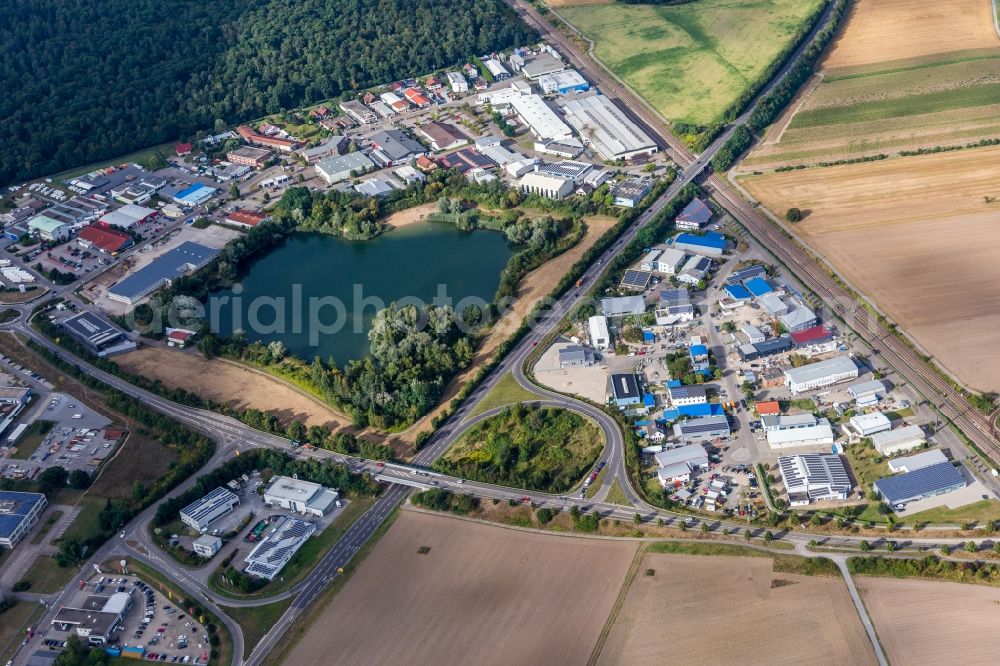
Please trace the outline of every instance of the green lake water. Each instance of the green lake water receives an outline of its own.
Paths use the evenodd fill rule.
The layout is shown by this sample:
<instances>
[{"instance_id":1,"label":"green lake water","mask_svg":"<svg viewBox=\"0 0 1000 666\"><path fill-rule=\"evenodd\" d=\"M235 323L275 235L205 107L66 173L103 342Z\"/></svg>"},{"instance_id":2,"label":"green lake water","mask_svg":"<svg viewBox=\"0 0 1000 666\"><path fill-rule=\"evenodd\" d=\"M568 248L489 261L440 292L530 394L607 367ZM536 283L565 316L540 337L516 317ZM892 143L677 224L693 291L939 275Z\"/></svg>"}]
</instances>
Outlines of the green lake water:
<instances>
[{"instance_id":1,"label":"green lake water","mask_svg":"<svg viewBox=\"0 0 1000 666\"><path fill-rule=\"evenodd\" d=\"M212 328L225 336L242 327L251 341L282 341L293 354L310 361L316 354L325 360L332 356L338 364L361 357L368 351L367 333L376 311L391 302L412 299L431 304L441 293L461 312L463 298L491 301L499 284L500 274L513 252L502 234L485 230L464 233L445 223L422 223L394 230L369 241L353 242L318 233L295 233L256 261L233 289L217 292L210 297L218 314Z\"/></svg>"}]
</instances>

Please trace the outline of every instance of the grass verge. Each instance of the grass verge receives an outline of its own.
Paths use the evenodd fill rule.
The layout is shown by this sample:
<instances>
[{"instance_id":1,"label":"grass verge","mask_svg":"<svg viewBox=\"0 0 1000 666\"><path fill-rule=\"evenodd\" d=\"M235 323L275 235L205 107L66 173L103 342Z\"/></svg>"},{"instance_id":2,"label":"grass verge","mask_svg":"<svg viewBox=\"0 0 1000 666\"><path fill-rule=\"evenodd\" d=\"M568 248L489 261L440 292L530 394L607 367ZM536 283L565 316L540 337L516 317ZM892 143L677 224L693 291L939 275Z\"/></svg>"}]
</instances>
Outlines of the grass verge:
<instances>
[{"instance_id":1,"label":"grass verge","mask_svg":"<svg viewBox=\"0 0 1000 666\"><path fill-rule=\"evenodd\" d=\"M54 510L42 524L30 541L31 544L39 544L44 538L46 534L50 531L52 527L61 517L63 513L61 510Z\"/></svg>"},{"instance_id":2,"label":"grass verge","mask_svg":"<svg viewBox=\"0 0 1000 666\"><path fill-rule=\"evenodd\" d=\"M52 594L58 592L70 581L77 570L77 567L59 567L53 556L40 554L21 580L30 583L29 592L43 594Z\"/></svg>"},{"instance_id":3,"label":"grass verge","mask_svg":"<svg viewBox=\"0 0 1000 666\"><path fill-rule=\"evenodd\" d=\"M274 625L291 604L293 599L288 599L263 606L247 607L234 607L222 606L221 609L241 626L244 638L244 650L243 659L247 658L260 641Z\"/></svg>"},{"instance_id":4,"label":"grass verge","mask_svg":"<svg viewBox=\"0 0 1000 666\"><path fill-rule=\"evenodd\" d=\"M630 503L623 490L617 477L613 482L609 490L606 500L609 503L619 505L629 505Z\"/></svg>"},{"instance_id":5,"label":"grass verge","mask_svg":"<svg viewBox=\"0 0 1000 666\"><path fill-rule=\"evenodd\" d=\"M492 409L519 402L541 399L538 395L521 387L511 374L505 374L481 401L471 413L469 417L474 417Z\"/></svg>"},{"instance_id":6,"label":"grass verge","mask_svg":"<svg viewBox=\"0 0 1000 666\"><path fill-rule=\"evenodd\" d=\"M44 608L39 604L22 601L12 601L13 606L4 612L0 614L0 661L6 664L13 656L21 641L27 627L34 625L44 612Z\"/></svg>"}]
</instances>

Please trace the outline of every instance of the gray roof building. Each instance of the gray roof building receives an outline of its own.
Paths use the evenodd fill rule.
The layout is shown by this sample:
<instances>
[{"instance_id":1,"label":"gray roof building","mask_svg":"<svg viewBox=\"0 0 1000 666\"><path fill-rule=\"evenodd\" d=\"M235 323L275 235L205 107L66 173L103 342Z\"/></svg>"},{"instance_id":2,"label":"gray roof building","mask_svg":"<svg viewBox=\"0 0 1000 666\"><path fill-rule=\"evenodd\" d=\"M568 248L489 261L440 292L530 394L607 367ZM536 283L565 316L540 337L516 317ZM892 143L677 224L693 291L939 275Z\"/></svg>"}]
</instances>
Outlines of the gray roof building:
<instances>
[{"instance_id":1,"label":"gray roof building","mask_svg":"<svg viewBox=\"0 0 1000 666\"><path fill-rule=\"evenodd\" d=\"M730 429L728 419L725 415L701 417L679 422L673 425L673 434L682 441L703 441L730 436Z\"/></svg>"},{"instance_id":2,"label":"gray roof building","mask_svg":"<svg viewBox=\"0 0 1000 666\"><path fill-rule=\"evenodd\" d=\"M376 166L374 162L364 153L359 151L334 157L323 159L316 164L315 168L318 174L331 184L348 179L354 174L364 173Z\"/></svg>"},{"instance_id":3,"label":"gray roof building","mask_svg":"<svg viewBox=\"0 0 1000 666\"><path fill-rule=\"evenodd\" d=\"M788 493L790 504L795 505L807 504L817 500L838 499L847 499L852 489L852 484L843 461L838 455L828 454L806 454L802 455L779 457L778 462L781 475Z\"/></svg>"},{"instance_id":4,"label":"gray roof building","mask_svg":"<svg viewBox=\"0 0 1000 666\"><path fill-rule=\"evenodd\" d=\"M109 298L131 305L160 288L169 284L175 279L206 265L219 254L221 250L187 241L167 252L146 266L112 286L107 293Z\"/></svg>"},{"instance_id":5,"label":"gray roof building","mask_svg":"<svg viewBox=\"0 0 1000 666\"><path fill-rule=\"evenodd\" d=\"M965 487L967 483L960 469L949 462L941 462L899 475L882 478L874 482L873 486L877 493L892 505L902 504L946 493Z\"/></svg>"},{"instance_id":6,"label":"gray roof building","mask_svg":"<svg viewBox=\"0 0 1000 666\"><path fill-rule=\"evenodd\" d=\"M125 336L123 331L103 317L91 311L84 311L62 321L62 325L70 334L74 338L96 352L107 347Z\"/></svg>"},{"instance_id":7,"label":"gray roof building","mask_svg":"<svg viewBox=\"0 0 1000 666\"><path fill-rule=\"evenodd\" d=\"M373 159L385 166L389 166L405 162L418 156L426 154L426 149L418 142L399 129L391 129L377 132L369 138L375 149L372 153Z\"/></svg>"},{"instance_id":8,"label":"gray roof building","mask_svg":"<svg viewBox=\"0 0 1000 666\"><path fill-rule=\"evenodd\" d=\"M559 363L561 368L572 367L584 367L593 365L594 361L593 351L581 345L569 345L559 350Z\"/></svg>"},{"instance_id":9,"label":"gray roof building","mask_svg":"<svg viewBox=\"0 0 1000 666\"><path fill-rule=\"evenodd\" d=\"M633 296L606 298L601 300L601 310L604 315L609 317L644 314L646 308L643 296Z\"/></svg>"}]
</instances>

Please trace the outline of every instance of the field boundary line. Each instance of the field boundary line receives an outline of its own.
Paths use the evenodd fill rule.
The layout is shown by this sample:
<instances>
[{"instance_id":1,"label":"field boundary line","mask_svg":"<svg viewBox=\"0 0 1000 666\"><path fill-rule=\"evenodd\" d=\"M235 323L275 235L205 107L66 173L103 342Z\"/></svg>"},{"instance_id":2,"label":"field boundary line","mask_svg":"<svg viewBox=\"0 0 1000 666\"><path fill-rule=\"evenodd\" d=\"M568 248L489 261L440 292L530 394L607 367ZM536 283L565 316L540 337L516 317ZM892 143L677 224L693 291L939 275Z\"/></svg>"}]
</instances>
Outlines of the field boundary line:
<instances>
[{"instance_id":1,"label":"field boundary line","mask_svg":"<svg viewBox=\"0 0 1000 666\"><path fill-rule=\"evenodd\" d=\"M595 666L603 650L612 629L617 620L631 587L634 582L648 549L648 545L644 544L637 548L629 569L619 591L618 596L600 633L586 665Z\"/></svg>"},{"instance_id":2,"label":"field boundary line","mask_svg":"<svg viewBox=\"0 0 1000 666\"><path fill-rule=\"evenodd\" d=\"M997 0L991 0L992 10L993 25L998 37L1000 37L1000 15L998 15L998 9Z\"/></svg>"}]
</instances>

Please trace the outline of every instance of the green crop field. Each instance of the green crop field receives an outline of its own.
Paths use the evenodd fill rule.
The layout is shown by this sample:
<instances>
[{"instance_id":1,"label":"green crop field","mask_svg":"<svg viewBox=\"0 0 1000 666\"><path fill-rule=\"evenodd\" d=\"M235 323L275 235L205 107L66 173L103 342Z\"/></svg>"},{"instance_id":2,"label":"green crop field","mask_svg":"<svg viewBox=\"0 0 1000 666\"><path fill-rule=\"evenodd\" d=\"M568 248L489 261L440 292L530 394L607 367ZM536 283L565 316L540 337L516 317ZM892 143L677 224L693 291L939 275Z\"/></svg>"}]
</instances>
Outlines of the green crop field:
<instances>
[{"instance_id":1,"label":"green crop field","mask_svg":"<svg viewBox=\"0 0 1000 666\"><path fill-rule=\"evenodd\" d=\"M594 42L596 56L670 121L701 125L711 125L754 82L762 75L768 66L797 36L806 20L822 4L819 0L699 0L692 3L674 6L624 5L619 3L558 8L559 14Z\"/></svg>"}]
</instances>

